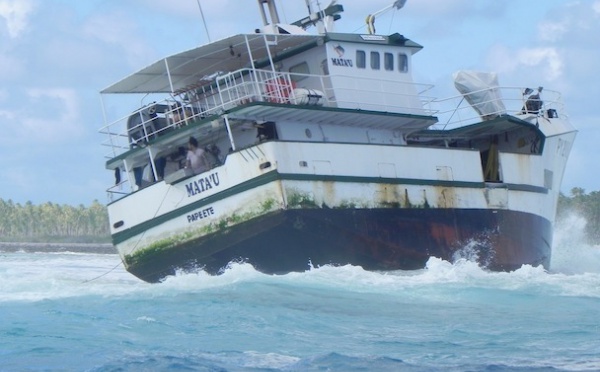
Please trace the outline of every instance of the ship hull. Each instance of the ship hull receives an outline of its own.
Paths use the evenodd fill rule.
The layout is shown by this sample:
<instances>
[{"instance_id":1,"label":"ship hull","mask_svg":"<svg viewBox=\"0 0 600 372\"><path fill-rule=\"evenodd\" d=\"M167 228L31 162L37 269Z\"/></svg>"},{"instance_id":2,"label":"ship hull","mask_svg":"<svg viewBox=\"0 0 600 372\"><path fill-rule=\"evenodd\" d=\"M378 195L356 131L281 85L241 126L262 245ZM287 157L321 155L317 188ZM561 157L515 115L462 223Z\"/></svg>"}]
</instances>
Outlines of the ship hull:
<instances>
[{"instance_id":1,"label":"ship hull","mask_svg":"<svg viewBox=\"0 0 600 372\"><path fill-rule=\"evenodd\" d=\"M231 261L249 262L259 271L270 274L282 274L325 265L356 265L368 270L411 270L424 268L428 259L434 257L450 261L462 258L476 260L482 267L497 271L510 271L527 264L548 268L550 263L552 232L552 224L546 219L534 214L505 210L477 209L382 208L368 209L327 209L315 208L279 210L165 250L155 251L126 264L127 270L144 281L157 282L180 271L203 270L210 274L220 274Z\"/></svg>"}]
</instances>

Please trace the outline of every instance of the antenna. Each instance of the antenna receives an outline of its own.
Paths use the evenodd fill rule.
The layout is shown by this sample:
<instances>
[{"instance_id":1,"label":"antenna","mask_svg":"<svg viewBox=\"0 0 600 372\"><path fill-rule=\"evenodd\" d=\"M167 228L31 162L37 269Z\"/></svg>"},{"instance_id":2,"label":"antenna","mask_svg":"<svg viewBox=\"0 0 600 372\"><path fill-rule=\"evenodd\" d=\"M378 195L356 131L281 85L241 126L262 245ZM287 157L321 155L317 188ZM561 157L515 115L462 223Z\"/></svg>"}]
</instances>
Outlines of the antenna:
<instances>
[{"instance_id":1,"label":"antenna","mask_svg":"<svg viewBox=\"0 0 600 372\"><path fill-rule=\"evenodd\" d=\"M208 39L208 40L210 44L211 40L207 26L204 15L201 5L200 0L197 0L197 2L201 15L202 19L205 29Z\"/></svg>"}]
</instances>

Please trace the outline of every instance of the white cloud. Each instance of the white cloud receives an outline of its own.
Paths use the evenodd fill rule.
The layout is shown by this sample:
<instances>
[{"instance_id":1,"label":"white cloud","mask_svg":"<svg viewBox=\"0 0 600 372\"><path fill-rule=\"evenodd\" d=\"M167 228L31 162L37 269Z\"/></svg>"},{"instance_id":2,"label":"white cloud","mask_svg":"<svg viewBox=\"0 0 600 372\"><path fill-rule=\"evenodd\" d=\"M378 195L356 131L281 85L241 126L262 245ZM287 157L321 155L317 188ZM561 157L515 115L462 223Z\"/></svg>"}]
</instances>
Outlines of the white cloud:
<instances>
[{"instance_id":1,"label":"white cloud","mask_svg":"<svg viewBox=\"0 0 600 372\"><path fill-rule=\"evenodd\" d=\"M45 89L35 88L27 91L27 104L12 111L2 111L0 115L10 119L12 125L4 130L9 132L7 137L13 145L18 144L24 141L39 143L59 143L73 141L82 134L79 111L79 102L76 91L72 89L60 88Z\"/></svg>"},{"instance_id":2,"label":"white cloud","mask_svg":"<svg viewBox=\"0 0 600 372\"><path fill-rule=\"evenodd\" d=\"M599 16L600 16L600 1L596 1L592 6L592 10Z\"/></svg>"},{"instance_id":3,"label":"white cloud","mask_svg":"<svg viewBox=\"0 0 600 372\"><path fill-rule=\"evenodd\" d=\"M97 15L89 19L83 28L84 34L112 46L116 46L122 50L128 61L132 65L136 67L140 67L140 63L148 62L154 60L153 50L139 37L140 31L135 24L129 21L125 14L119 13L110 13Z\"/></svg>"},{"instance_id":4,"label":"white cloud","mask_svg":"<svg viewBox=\"0 0 600 372\"><path fill-rule=\"evenodd\" d=\"M544 70L546 79L550 81L555 80L561 76L563 72L563 62L560 55L555 48L547 47L543 47L541 48L522 49L517 52L517 59L520 64L531 67L542 66Z\"/></svg>"},{"instance_id":5,"label":"white cloud","mask_svg":"<svg viewBox=\"0 0 600 372\"><path fill-rule=\"evenodd\" d=\"M517 62L513 55L513 53L507 46L502 44L503 45L494 45L490 50L487 57L488 61L488 65L492 68L491 69L500 73L510 72L514 70L517 66Z\"/></svg>"},{"instance_id":6,"label":"white cloud","mask_svg":"<svg viewBox=\"0 0 600 372\"><path fill-rule=\"evenodd\" d=\"M0 110L0 120L2 121L9 122L13 121L16 115L15 114L15 113L8 110Z\"/></svg>"},{"instance_id":7,"label":"white cloud","mask_svg":"<svg viewBox=\"0 0 600 372\"><path fill-rule=\"evenodd\" d=\"M27 19L29 15L33 10L34 7L32 1L28 0L0 0L0 16L5 19L9 34L11 38L17 38L27 27Z\"/></svg>"},{"instance_id":8,"label":"white cloud","mask_svg":"<svg viewBox=\"0 0 600 372\"><path fill-rule=\"evenodd\" d=\"M522 68L535 69L542 72L542 77L547 81L552 81L558 79L563 73L564 63L560 54L555 48L549 47L525 48L521 48L514 51L507 47L503 46L495 46L490 52L488 56L488 63L494 71L502 73L512 73Z\"/></svg>"},{"instance_id":9,"label":"white cloud","mask_svg":"<svg viewBox=\"0 0 600 372\"><path fill-rule=\"evenodd\" d=\"M561 39L569 30L570 22L567 18L559 22L549 21L541 22L538 26L538 33L540 40L545 41L551 42L555 42Z\"/></svg>"}]
</instances>

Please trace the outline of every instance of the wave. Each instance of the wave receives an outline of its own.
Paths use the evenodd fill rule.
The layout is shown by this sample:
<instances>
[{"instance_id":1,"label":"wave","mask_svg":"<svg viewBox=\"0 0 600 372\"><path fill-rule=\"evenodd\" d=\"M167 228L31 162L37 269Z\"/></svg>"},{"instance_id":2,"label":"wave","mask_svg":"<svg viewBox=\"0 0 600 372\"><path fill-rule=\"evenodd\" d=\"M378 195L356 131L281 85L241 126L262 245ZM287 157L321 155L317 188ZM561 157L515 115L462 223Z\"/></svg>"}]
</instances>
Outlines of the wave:
<instances>
[{"instance_id":1,"label":"wave","mask_svg":"<svg viewBox=\"0 0 600 372\"><path fill-rule=\"evenodd\" d=\"M25 253L65 253L69 252L74 253L114 254L118 253L112 244L92 243L45 243L23 242L0 242L0 253L12 253L16 252Z\"/></svg>"},{"instance_id":2,"label":"wave","mask_svg":"<svg viewBox=\"0 0 600 372\"><path fill-rule=\"evenodd\" d=\"M337 353L330 353L303 358L275 353L243 352L234 352L230 351L218 353L202 353L198 355L191 355L178 356L159 354L130 356L107 364L93 370L103 371L108 370L130 371L149 370L167 370L187 368L219 371L236 370L259 371L275 371L279 370L288 371L317 371L332 370L361 371L371 370L386 371L406 370L417 371L430 371L432 368L421 368L408 365L401 360L385 357L361 357L349 356Z\"/></svg>"},{"instance_id":3,"label":"wave","mask_svg":"<svg viewBox=\"0 0 600 372\"><path fill-rule=\"evenodd\" d=\"M247 263L233 263L219 276L210 276L204 272L180 273L158 284L145 283L126 272L117 254L32 253L22 252L0 253L0 305L4 310L1 328L8 352L2 363L9 369L23 369L24 361L36 360L61 369L84 369L94 371L156 369L307 371L327 370L494 371L597 370L600 364L597 354L597 310L600 303L600 261L596 255L598 247L586 245L584 239L576 240L584 221L576 218L557 228L552 270L526 265L512 272L490 272L466 257L450 262L432 257L423 270L371 272L352 265L314 267L304 272L275 275L263 274Z\"/></svg>"},{"instance_id":4,"label":"wave","mask_svg":"<svg viewBox=\"0 0 600 372\"><path fill-rule=\"evenodd\" d=\"M77 255L65 256L49 255L37 262L15 263L14 267L0 266L0 301L38 301L48 299L94 296L117 298L133 296L143 298L148 296L169 297L184 294L215 293L219 291L246 290L258 293L268 293L273 290L307 294L318 292L336 293L340 295L367 295L410 296L423 299L429 296L444 296L451 292L468 291L478 292L486 290L554 296L578 296L600 298L600 274L594 273L567 274L558 272L548 272L540 267L524 266L512 272L491 272L483 269L473 262L462 260L452 263L435 258L429 260L425 269L414 271L400 271L370 272L356 266L323 266L300 273L291 273L284 275L268 275L255 270L252 265L245 263L233 263L221 276L211 276L202 271L195 273L182 273L168 278L160 284L149 284L141 281L125 271L116 257L109 260L103 255Z\"/></svg>"},{"instance_id":5,"label":"wave","mask_svg":"<svg viewBox=\"0 0 600 372\"><path fill-rule=\"evenodd\" d=\"M600 246L588 244L585 229L587 222L583 217L573 214L571 214L557 223L554 230L554 238L550 272L570 274L595 273L600 273Z\"/></svg>"},{"instance_id":6,"label":"wave","mask_svg":"<svg viewBox=\"0 0 600 372\"><path fill-rule=\"evenodd\" d=\"M550 270L526 265L512 272L491 272L480 267L477 263L465 258L450 262L431 257L424 269L413 271L395 271L373 272L352 265L314 267L305 272L282 275L267 275L257 271L251 264L233 262L221 276L211 276L202 271L195 273L182 273L168 278L159 284L146 284L125 271L117 254L80 252L0 252L0 301L36 301L54 298L80 297L93 295L107 297L140 296L171 296L184 293L199 293L242 288L258 291L268 291L275 287L282 291L293 291L297 292L324 291L346 295L358 294L375 295L410 295L423 298L429 295L442 296L450 291L463 290L481 291L486 290L544 294L552 296L569 296L600 297L600 247L585 244L585 219L573 215L560 223L555 230L553 256Z\"/></svg>"}]
</instances>

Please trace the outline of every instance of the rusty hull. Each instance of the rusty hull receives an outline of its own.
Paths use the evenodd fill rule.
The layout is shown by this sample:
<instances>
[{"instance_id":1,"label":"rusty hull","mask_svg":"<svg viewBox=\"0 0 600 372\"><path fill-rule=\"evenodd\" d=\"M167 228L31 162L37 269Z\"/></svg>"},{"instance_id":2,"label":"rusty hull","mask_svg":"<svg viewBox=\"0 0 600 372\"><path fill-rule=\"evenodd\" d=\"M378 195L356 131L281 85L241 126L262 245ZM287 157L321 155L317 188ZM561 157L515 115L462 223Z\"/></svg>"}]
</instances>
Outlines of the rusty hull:
<instances>
[{"instance_id":1,"label":"rusty hull","mask_svg":"<svg viewBox=\"0 0 600 372\"><path fill-rule=\"evenodd\" d=\"M360 266L367 270L407 270L422 269L431 256L454 262L458 258L477 260L481 266L494 271L512 271L526 264L548 268L550 262L552 231L550 221L532 214L505 210L462 209L409 209L383 208L379 209L309 209L281 210L209 235L187 244L158 252L127 268L133 275L149 282L158 282L180 270L189 271L202 269L211 274L219 274L232 261L250 262L258 271L275 274L309 270L311 264L315 267L328 264L341 265L350 264Z\"/></svg>"}]
</instances>

